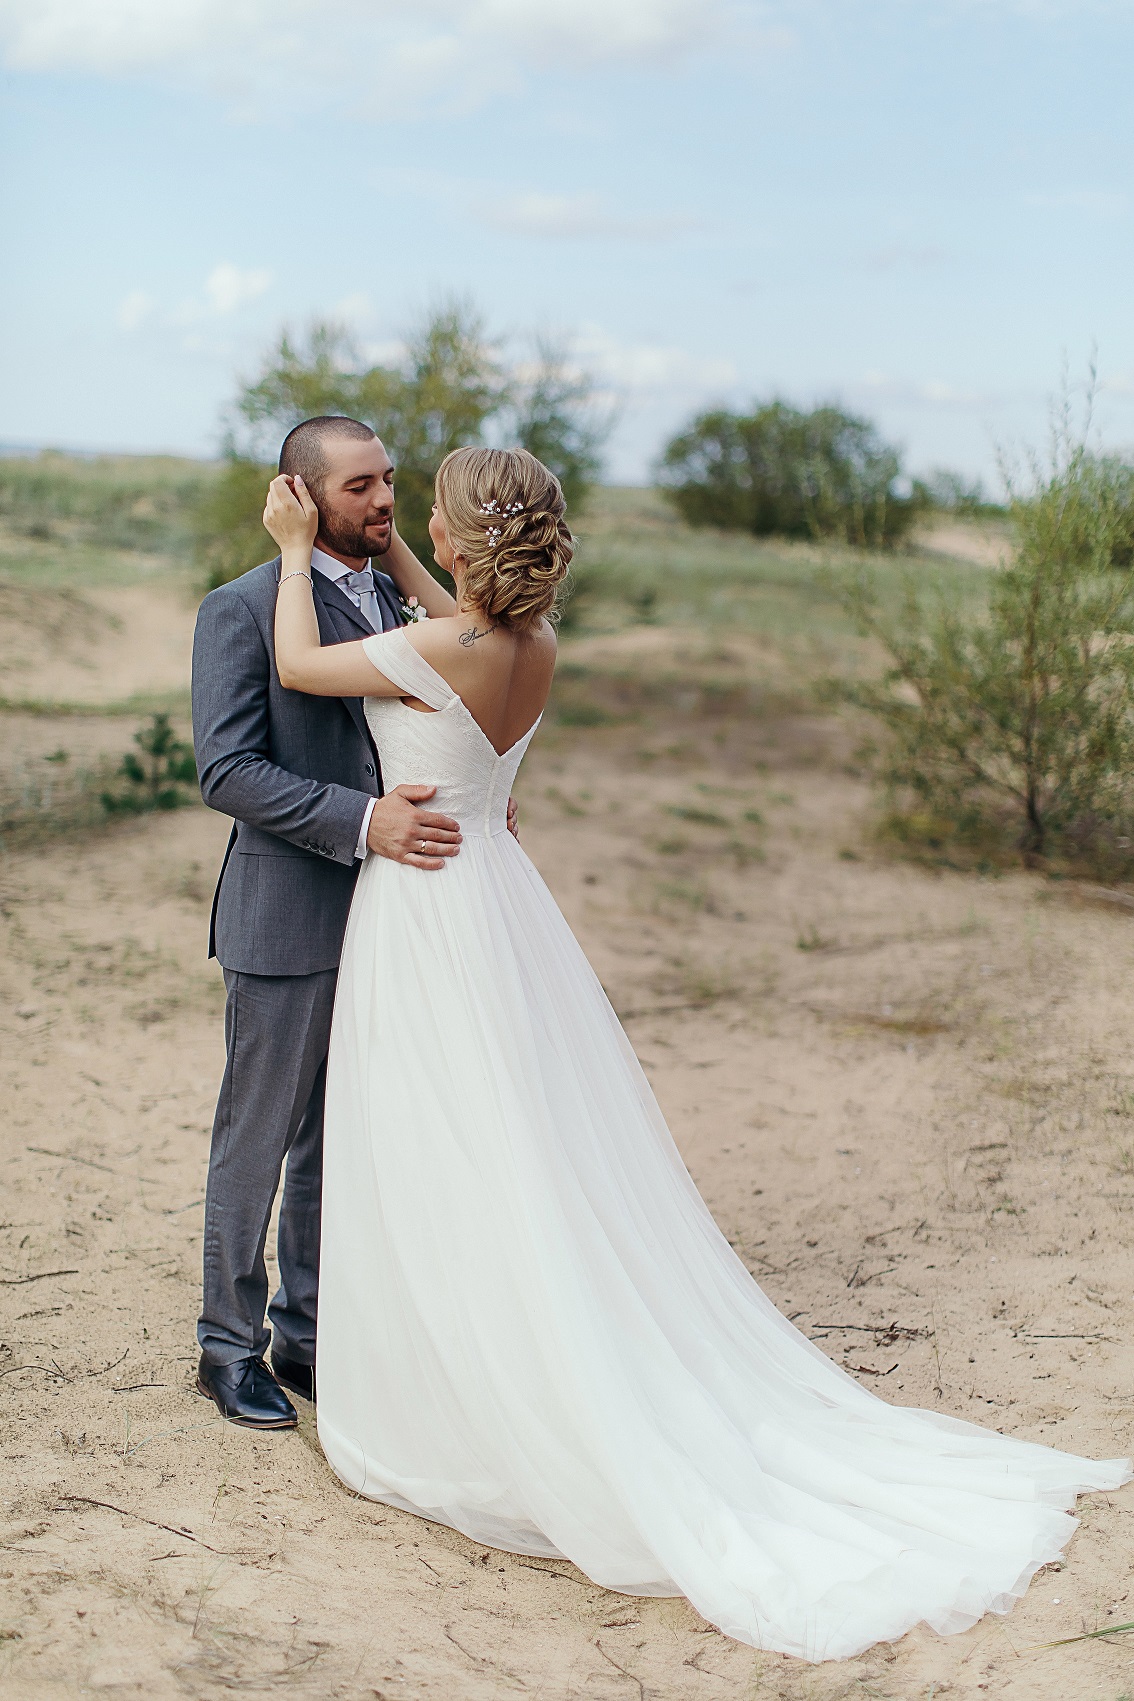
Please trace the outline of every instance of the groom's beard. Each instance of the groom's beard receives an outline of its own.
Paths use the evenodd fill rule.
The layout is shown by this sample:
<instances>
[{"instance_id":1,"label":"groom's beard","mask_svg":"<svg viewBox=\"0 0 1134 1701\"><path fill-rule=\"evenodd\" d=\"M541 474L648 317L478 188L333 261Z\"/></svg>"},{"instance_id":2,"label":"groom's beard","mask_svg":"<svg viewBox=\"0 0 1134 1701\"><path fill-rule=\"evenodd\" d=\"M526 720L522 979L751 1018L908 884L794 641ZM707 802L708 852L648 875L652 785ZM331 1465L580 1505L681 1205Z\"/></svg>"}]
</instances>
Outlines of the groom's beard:
<instances>
[{"instance_id":1,"label":"groom's beard","mask_svg":"<svg viewBox=\"0 0 1134 1701\"><path fill-rule=\"evenodd\" d=\"M389 549L392 535L392 515L386 526L359 527L331 508L320 508L319 536L339 555L360 558L384 554Z\"/></svg>"}]
</instances>

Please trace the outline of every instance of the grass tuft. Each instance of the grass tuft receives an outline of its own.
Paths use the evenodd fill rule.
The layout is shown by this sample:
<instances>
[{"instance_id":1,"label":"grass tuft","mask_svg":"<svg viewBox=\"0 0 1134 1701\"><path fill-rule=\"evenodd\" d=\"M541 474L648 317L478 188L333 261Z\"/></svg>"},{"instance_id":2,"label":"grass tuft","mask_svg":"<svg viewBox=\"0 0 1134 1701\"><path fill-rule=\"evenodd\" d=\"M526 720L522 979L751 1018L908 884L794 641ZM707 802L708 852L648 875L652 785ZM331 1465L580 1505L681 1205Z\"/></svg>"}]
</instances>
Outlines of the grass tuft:
<instances>
[{"instance_id":1,"label":"grass tuft","mask_svg":"<svg viewBox=\"0 0 1134 1701\"><path fill-rule=\"evenodd\" d=\"M730 823L725 817L715 812L692 806L671 805L666 807L666 812L678 819L699 825L722 828L728 827Z\"/></svg>"}]
</instances>

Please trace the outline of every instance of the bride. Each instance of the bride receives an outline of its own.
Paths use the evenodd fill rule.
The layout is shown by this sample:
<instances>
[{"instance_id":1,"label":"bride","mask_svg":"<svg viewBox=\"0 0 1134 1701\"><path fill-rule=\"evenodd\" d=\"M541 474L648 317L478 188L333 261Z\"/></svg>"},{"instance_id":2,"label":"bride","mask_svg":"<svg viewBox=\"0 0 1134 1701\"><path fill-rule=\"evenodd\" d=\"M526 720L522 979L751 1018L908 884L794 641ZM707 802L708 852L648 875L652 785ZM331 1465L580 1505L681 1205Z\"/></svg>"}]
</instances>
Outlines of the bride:
<instances>
[{"instance_id":1,"label":"bride","mask_svg":"<svg viewBox=\"0 0 1134 1701\"><path fill-rule=\"evenodd\" d=\"M506 801L549 694L555 660L554 601L573 552L558 481L528 453L464 447L441 464L429 535L456 594L444 592L397 538L383 563L431 618L356 642L321 649L309 574L318 512L301 479L273 481L264 520L283 552L274 641L281 683L303 693L363 697L387 784L436 783L436 804L461 822L462 853L426 878L406 864L370 857L357 885L342 958L328 1068L317 1372L319 1437L334 1471L353 1491L449 1525L487 1546L571 1561L597 1584L633 1595L685 1595L704 1617L743 1642L814 1661L850 1655L924 1621L942 1633L963 1630L989 1611L1004 1612L1071 1537L1075 1496L1126 1482L1128 1461L1092 1462L926 1411L891 1407L858 1385L775 1310L720 1233L682 1163L642 1070L592 970L531 861L506 829Z\"/></svg>"}]
</instances>

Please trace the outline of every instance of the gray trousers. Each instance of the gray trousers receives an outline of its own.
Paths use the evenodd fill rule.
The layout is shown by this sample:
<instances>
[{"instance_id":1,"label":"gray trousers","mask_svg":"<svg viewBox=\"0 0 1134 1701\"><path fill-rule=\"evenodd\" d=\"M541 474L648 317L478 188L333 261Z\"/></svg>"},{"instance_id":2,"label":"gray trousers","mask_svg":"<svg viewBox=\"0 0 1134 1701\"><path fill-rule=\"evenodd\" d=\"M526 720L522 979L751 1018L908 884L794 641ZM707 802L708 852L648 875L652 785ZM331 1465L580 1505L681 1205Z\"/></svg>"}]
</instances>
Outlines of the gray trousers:
<instances>
[{"instance_id":1,"label":"gray trousers","mask_svg":"<svg viewBox=\"0 0 1134 1701\"><path fill-rule=\"evenodd\" d=\"M205 1205L203 1306L197 1332L202 1352L212 1362L226 1365L251 1356L264 1357L271 1338L275 1352L302 1364L314 1364L318 1285L325 1075L337 970L297 976L262 976L225 970L227 1061L214 1120ZM286 1170L277 1239L280 1284L267 1315L268 1282L264 1256L268 1225L285 1160Z\"/></svg>"}]
</instances>

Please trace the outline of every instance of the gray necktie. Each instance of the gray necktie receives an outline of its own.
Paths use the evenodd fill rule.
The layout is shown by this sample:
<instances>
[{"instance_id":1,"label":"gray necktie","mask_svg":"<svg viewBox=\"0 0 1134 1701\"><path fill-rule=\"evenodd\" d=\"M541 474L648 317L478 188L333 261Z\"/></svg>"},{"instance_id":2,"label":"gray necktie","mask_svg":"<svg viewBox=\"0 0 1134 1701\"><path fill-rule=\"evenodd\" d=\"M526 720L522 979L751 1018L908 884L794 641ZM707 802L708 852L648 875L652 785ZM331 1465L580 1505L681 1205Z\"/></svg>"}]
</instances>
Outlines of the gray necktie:
<instances>
[{"instance_id":1,"label":"gray necktie","mask_svg":"<svg viewBox=\"0 0 1134 1701\"><path fill-rule=\"evenodd\" d=\"M340 586L356 605L375 632L381 632L383 628L381 608L375 589L372 568L368 566L360 571L348 573L338 580Z\"/></svg>"}]
</instances>

